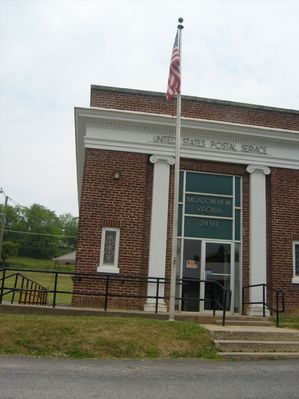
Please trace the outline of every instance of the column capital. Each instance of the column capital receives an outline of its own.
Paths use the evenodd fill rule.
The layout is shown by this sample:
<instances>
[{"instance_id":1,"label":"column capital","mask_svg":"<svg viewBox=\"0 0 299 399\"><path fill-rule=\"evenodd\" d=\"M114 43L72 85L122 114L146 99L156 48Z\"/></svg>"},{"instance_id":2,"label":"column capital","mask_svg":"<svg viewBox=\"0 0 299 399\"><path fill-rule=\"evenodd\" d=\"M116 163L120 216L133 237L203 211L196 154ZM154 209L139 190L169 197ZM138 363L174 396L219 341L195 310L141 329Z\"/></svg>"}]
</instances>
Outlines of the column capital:
<instances>
[{"instance_id":1,"label":"column capital","mask_svg":"<svg viewBox=\"0 0 299 399\"><path fill-rule=\"evenodd\" d=\"M171 156L157 155L152 155L150 158L150 162L154 164L159 163L157 162L168 163L169 165L173 165L175 162L175 158Z\"/></svg>"},{"instance_id":2,"label":"column capital","mask_svg":"<svg viewBox=\"0 0 299 399\"><path fill-rule=\"evenodd\" d=\"M271 172L270 168L264 165L261 165L251 164L247 166L246 171L251 174L256 172L259 173L263 173L265 175L269 175Z\"/></svg>"}]
</instances>

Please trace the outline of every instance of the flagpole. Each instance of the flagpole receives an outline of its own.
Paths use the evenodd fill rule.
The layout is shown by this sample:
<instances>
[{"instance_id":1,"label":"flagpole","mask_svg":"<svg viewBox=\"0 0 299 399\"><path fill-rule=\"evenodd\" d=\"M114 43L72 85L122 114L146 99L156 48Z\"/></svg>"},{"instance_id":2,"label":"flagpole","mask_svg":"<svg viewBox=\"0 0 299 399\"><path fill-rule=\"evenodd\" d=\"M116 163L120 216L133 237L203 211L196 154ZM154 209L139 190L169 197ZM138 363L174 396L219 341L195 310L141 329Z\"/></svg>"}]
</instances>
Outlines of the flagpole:
<instances>
[{"instance_id":1,"label":"flagpole","mask_svg":"<svg viewBox=\"0 0 299 399\"><path fill-rule=\"evenodd\" d=\"M179 184L180 162L180 153L181 131L181 89L177 94L176 126L176 146L175 157L174 180L173 207L173 218L172 241L172 255L171 264L170 287L170 292L169 315L169 320L173 322L175 315L175 302L176 280L176 273L178 260L177 257L177 247L178 225L178 208ZM180 24L177 26L178 30L178 40L180 59L180 69L181 67L181 40L183 25L181 25L183 18L179 18L178 20Z\"/></svg>"}]
</instances>

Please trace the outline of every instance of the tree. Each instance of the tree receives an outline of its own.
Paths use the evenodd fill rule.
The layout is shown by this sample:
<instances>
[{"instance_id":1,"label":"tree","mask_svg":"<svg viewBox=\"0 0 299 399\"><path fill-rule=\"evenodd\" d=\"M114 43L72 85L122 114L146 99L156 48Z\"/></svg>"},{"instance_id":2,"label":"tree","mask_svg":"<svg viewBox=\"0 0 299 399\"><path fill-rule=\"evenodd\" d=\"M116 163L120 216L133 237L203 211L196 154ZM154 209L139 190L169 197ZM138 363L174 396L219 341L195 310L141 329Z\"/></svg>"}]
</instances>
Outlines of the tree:
<instances>
[{"instance_id":1,"label":"tree","mask_svg":"<svg viewBox=\"0 0 299 399\"><path fill-rule=\"evenodd\" d=\"M77 218L73 216L69 213L66 213L59 216L60 226L62 233L64 233L65 237L63 240L63 245L69 249L75 249L76 247L77 235Z\"/></svg>"},{"instance_id":2,"label":"tree","mask_svg":"<svg viewBox=\"0 0 299 399\"><path fill-rule=\"evenodd\" d=\"M19 244L11 241L4 241L3 243L1 256L2 260L3 265L9 257L16 256L18 253Z\"/></svg>"},{"instance_id":3,"label":"tree","mask_svg":"<svg viewBox=\"0 0 299 399\"><path fill-rule=\"evenodd\" d=\"M26 231L26 225L25 220L26 208L19 206L15 206L15 207L8 205L6 211L5 234L4 236L6 241L19 242L23 241L22 240L22 236L17 232L22 231L20 232Z\"/></svg>"},{"instance_id":4,"label":"tree","mask_svg":"<svg viewBox=\"0 0 299 399\"><path fill-rule=\"evenodd\" d=\"M4 241L9 241L17 244L18 251L18 255L36 258L51 258L75 249L76 247L77 225L77 218L73 217L69 212L57 217L56 213L39 204L34 204L29 207L14 206L7 206ZM0 215L3 210L0 204Z\"/></svg>"},{"instance_id":5,"label":"tree","mask_svg":"<svg viewBox=\"0 0 299 399\"><path fill-rule=\"evenodd\" d=\"M60 252L58 251L59 245L59 236L61 232L59 226L59 219L54 212L49 210L41 205L37 204L33 204L30 208L26 208L25 215L25 230L27 234L24 234L22 246L20 249L20 255L46 259L55 256Z\"/></svg>"}]
</instances>

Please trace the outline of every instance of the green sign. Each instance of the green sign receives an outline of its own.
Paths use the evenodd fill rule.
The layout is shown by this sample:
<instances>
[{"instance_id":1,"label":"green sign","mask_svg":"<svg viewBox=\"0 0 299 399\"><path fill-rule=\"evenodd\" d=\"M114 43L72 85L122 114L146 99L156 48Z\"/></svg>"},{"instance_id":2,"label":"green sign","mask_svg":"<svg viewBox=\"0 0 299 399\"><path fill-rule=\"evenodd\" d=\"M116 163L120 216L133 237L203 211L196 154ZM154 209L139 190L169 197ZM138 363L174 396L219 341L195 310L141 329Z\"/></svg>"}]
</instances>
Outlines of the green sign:
<instances>
[{"instance_id":1,"label":"green sign","mask_svg":"<svg viewBox=\"0 0 299 399\"><path fill-rule=\"evenodd\" d=\"M211 174L205 174L193 172L187 172L186 179L186 191L191 192L206 193L222 195L233 195L233 180L232 176L228 176Z\"/></svg>"},{"instance_id":2,"label":"green sign","mask_svg":"<svg viewBox=\"0 0 299 399\"><path fill-rule=\"evenodd\" d=\"M242 191L242 180L240 176L222 175L217 174L191 171L180 171L179 192L179 207L178 236L194 238L203 238L229 240L241 240Z\"/></svg>"},{"instance_id":3,"label":"green sign","mask_svg":"<svg viewBox=\"0 0 299 399\"><path fill-rule=\"evenodd\" d=\"M232 198L204 195L186 194L185 201L185 213L187 214L207 216L232 217L233 202Z\"/></svg>"},{"instance_id":4,"label":"green sign","mask_svg":"<svg viewBox=\"0 0 299 399\"><path fill-rule=\"evenodd\" d=\"M185 237L195 237L208 238L223 239L232 240L232 220L214 219L209 218L193 217L185 216Z\"/></svg>"}]
</instances>

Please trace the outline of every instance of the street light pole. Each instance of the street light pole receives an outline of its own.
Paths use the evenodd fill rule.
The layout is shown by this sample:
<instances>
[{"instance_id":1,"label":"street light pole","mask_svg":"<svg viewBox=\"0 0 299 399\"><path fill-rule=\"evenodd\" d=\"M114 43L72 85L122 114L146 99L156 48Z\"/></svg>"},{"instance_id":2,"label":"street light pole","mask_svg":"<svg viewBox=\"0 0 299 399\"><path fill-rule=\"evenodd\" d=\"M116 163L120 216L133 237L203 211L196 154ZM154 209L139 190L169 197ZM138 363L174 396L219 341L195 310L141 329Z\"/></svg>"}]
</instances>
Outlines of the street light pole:
<instances>
[{"instance_id":1,"label":"street light pole","mask_svg":"<svg viewBox=\"0 0 299 399\"><path fill-rule=\"evenodd\" d=\"M2 250L3 242L4 232L6 220L6 215L8 199L9 197L5 195L5 194L2 188L0 189L0 193L3 193L5 197L5 200L3 212L3 216L1 225L0 236L0 260L2 260Z\"/></svg>"}]
</instances>

